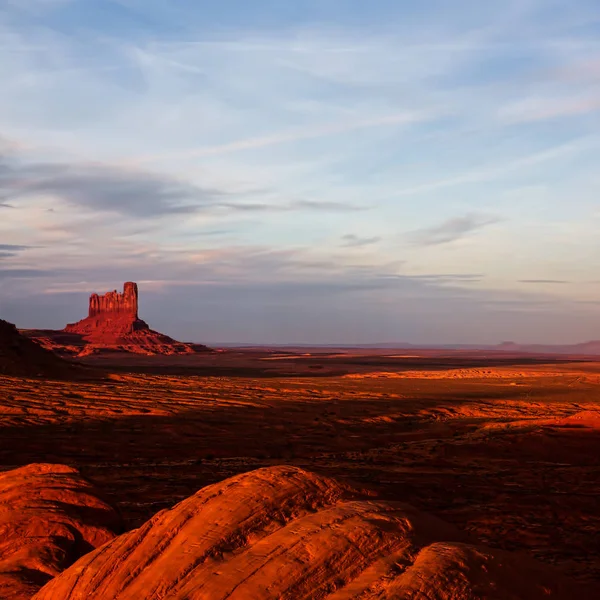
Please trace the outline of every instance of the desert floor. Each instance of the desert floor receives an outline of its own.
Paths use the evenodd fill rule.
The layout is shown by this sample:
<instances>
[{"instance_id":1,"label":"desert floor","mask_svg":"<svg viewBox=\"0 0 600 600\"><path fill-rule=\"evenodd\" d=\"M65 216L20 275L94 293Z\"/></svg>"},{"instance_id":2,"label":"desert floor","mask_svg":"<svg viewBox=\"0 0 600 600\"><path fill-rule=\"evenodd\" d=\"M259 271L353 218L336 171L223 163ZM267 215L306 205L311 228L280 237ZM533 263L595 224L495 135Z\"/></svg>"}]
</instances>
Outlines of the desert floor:
<instances>
[{"instance_id":1,"label":"desert floor","mask_svg":"<svg viewBox=\"0 0 600 600\"><path fill-rule=\"evenodd\" d=\"M276 464L294 464L371 490L383 499L403 500L454 523L488 545L509 550L524 550L582 580L600 580L600 381L600 363L579 359L424 352L419 353L308 351L237 350L187 357L91 357L86 361L97 369L79 381L43 380L0 377L0 467L1 471L37 461L74 465L103 491L106 499L120 510L129 528L136 527L160 510L170 506L207 485L241 472Z\"/></svg>"}]
</instances>

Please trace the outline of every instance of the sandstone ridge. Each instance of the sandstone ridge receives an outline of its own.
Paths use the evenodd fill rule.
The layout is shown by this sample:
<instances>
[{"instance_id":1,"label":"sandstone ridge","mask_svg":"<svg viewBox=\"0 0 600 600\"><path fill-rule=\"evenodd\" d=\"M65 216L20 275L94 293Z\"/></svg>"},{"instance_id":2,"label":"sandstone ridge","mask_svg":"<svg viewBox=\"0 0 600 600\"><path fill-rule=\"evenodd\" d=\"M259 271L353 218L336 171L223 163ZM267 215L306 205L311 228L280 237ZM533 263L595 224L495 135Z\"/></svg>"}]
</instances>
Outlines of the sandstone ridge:
<instances>
[{"instance_id":1,"label":"sandstone ridge","mask_svg":"<svg viewBox=\"0 0 600 600\"><path fill-rule=\"evenodd\" d=\"M86 553L110 541L121 528L120 518L114 510L100 499L91 485L81 477L77 470L64 465L33 464L0 474L0 597L4 600L27 600L45 583Z\"/></svg>"},{"instance_id":2,"label":"sandstone ridge","mask_svg":"<svg viewBox=\"0 0 600 600\"><path fill-rule=\"evenodd\" d=\"M207 487L170 509L161 511L140 528L122 535L87 555L41 589L34 600L201 600L243 600L254 598L264 600L359 600L425 598L432 600L519 599L527 600L593 598L589 591L566 579L558 572L527 557L472 544L455 528L406 504L377 501L353 492L333 480L294 467L276 466L245 473Z\"/></svg>"}]
</instances>

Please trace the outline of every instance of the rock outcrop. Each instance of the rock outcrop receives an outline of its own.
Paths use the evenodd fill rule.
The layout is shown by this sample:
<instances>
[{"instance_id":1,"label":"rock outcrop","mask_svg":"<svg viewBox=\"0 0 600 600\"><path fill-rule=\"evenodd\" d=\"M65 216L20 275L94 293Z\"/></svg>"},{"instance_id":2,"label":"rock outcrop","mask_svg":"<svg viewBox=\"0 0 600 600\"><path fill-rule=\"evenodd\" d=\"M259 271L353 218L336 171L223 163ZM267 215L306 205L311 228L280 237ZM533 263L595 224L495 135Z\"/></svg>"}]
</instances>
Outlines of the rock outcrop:
<instances>
[{"instance_id":1,"label":"rock outcrop","mask_svg":"<svg viewBox=\"0 0 600 600\"><path fill-rule=\"evenodd\" d=\"M81 559L35 594L35 600L244 600L248 599L333 600L384 600L416 598L435 600L515 599L532 600L593 598L557 572L525 556L511 554L468 543L463 534L443 522L400 503L380 502L350 491L334 481L294 467L279 466L249 472L205 488L169 510L161 511L142 527L116 538Z\"/></svg>"},{"instance_id":2,"label":"rock outcrop","mask_svg":"<svg viewBox=\"0 0 600 600\"><path fill-rule=\"evenodd\" d=\"M88 317L76 323L68 324L63 331L39 330L27 330L23 333L44 347L65 356L83 356L114 351L153 355L158 354L166 355L189 354L208 351L207 347L197 344L182 343L151 329L148 324L138 317L138 285L133 282L126 282L122 294L114 290L103 295L91 294L89 301Z\"/></svg>"},{"instance_id":3,"label":"rock outcrop","mask_svg":"<svg viewBox=\"0 0 600 600\"><path fill-rule=\"evenodd\" d=\"M77 470L63 465L33 464L0 474L0 599L5 600L23 600L31 598L39 588L83 555L111 540L121 529L120 519L116 512L98 497L93 487L80 476Z\"/></svg>"},{"instance_id":4,"label":"rock outcrop","mask_svg":"<svg viewBox=\"0 0 600 600\"><path fill-rule=\"evenodd\" d=\"M0 375L32 377L60 377L73 375L81 369L59 358L53 353L20 334L14 325L0 319Z\"/></svg>"},{"instance_id":5,"label":"rock outcrop","mask_svg":"<svg viewBox=\"0 0 600 600\"><path fill-rule=\"evenodd\" d=\"M89 301L89 318L101 315L113 314L118 315L128 315L134 320L138 320L138 288L136 283L127 281L124 285L124 290L122 294L115 290L104 295L92 294Z\"/></svg>"},{"instance_id":6,"label":"rock outcrop","mask_svg":"<svg viewBox=\"0 0 600 600\"><path fill-rule=\"evenodd\" d=\"M65 328L64 332L83 335L93 342L109 345L118 345L123 342L130 341L126 338L137 332L151 332L149 325L138 317L138 291L137 284L132 282L125 282L123 294L115 290L102 295L95 294L90 295L88 317L76 323L68 324ZM167 336L162 336L171 341Z\"/></svg>"}]
</instances>

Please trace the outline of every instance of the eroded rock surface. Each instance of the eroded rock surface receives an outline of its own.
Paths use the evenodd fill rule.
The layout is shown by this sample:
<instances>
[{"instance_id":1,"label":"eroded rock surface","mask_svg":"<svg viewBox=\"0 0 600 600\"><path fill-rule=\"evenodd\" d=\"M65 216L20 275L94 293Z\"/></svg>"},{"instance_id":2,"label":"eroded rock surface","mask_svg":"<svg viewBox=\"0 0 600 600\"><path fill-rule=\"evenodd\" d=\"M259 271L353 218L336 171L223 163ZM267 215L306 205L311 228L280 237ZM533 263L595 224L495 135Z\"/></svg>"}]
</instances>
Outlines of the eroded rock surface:
<instances>
[{"instance_id":1,"label":"eroded rock surface","mask_svg":"<svg viewBox=\"0 0 600 600\"><path fill-rule=\"evenodd\" d=\"M205 346L179 342L150 328L148 324L138 316L138 288L135 282L126 282L122 294L114 290L103 295L91 294L89 301L88 316L80 321L67 325L63 331L41 330L29 330L23 332L44 347L65 356L82 356L110 352L124 352L140 354L157 355L191 354L209 350Z\"/></svg>"},{"instance_id":2,"label":"eroded rock surface","mask_svg":"<svg viewBox=\"0 0 600 600\"><path fill-rule=\"evenodd\" d=\"M20 334L14 325L0 319L0 375L21 376L42 376L49 377L60 376L76 372L76 367L62 360L53 353Z\"/></svg>"},{"instance_id":3,"label":"eroded rock surface","mask_svg":"<svg viewBox=\"0 0 600 600\"><path fill-rule=\"evenodd\" d=\"M462 534L451 526L401 503L381 502L356 494L330 479L293 467L280 466L251 471L205 488L169 510L162 511L140 528L117 538L84 557L38 592L35 600L165 600L278 599L311 600L386 599L473 600L481 598L510 599L586 598L586 592L551 569L525 557L469 544Z\"/></svg>"},{"instance_id":4,"label":"eroded rock surface","mask_svg":"<svg viewBox=\"0 0 600 600\"><path fill-rule=\"evenodd\" d=\"M92 294L89 301L89 318L100 315L106 315L110 313L117 315L127 315L136 320L138 319L138 288L136 283L127 281L124 285L124 289L123 293L119 293L115 290L104 295Z\"/></svg>"},{"instance_id":5,"label":"eroded rock surface","mask_svg":"<svg viewBox=\"0 0 600 600\"><path fill-rule=\"evenodd\" d=\"M111 540L121 528L120 518L115 511L98 497L93 486L82 478L77 470L63 465L33 464L0 474L0 599L5 600L27 600L43 585L83 555Z\"/></svg>"}]
</instances>

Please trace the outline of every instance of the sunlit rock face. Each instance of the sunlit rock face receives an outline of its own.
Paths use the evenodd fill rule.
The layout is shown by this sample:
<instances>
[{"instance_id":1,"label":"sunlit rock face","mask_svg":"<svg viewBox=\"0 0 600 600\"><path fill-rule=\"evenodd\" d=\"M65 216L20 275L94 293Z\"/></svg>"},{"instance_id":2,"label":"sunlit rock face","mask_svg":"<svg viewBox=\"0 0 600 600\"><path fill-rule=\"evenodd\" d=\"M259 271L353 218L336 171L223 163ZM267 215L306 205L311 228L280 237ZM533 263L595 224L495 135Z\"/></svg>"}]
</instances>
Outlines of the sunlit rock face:
<instances>
[{"instance_id":1,"label":"sunlit rock face","mask_svg":"<svg viewBox=\"0 0 600 600\"><path fill-rule=\"evenodd\" d=\"M116 511L102 500L93 486L82 477L76 469L64 465L42 464L33 464L0 474L0 597L4 600L27 600L43 585L83 555L106 543L122 530L121 520Z\"/></svg>"},{"instance_id":2,"label":"sunlit rock face","mask_svg":"<svg viewBox=\"0 0 600 600\"><path fill-rule=\"evenodd\" d=\"M127 281L124 285L124 289L123 293L118 293L116 289L103 295L91 294L89 302L89 317L91 318L100 315L106 315L110 314L119 315L128 315L134 320L138 320L138 288L136 283Z\"/></svg>"},{"instance_id":3,"label":"sunlit rock face","mask_svg":"<svg viewBox=\"0 0 600 600\"><path fill-rule=\"evenodd\" d=\"M189 354L206 349L205 347L178 342L167 336L151 329L138 315L138 304L139 296L137 283L126 282L122 294L116 290L100 295L95 293L90 296L89 303L88 317L76 323L67 325L63 333L81 336L81 343L74 346L82 346L77 353L81 356L106 351L115 350L145 354ZM56 342L60 336L47 334L43 337ZM47 343L42 339L40 343ZM46 342L51 346L51 341ZM74 340L68 340L72 344Z\"/></svg>"},{"instance_id":4,"label":"sunlit rock face","mask_svg":"<svg viewBox=\"0 0 600 600\"><path fill-rule=\"evenodd\" d=\"M169 510L161 511L139 529L126 533L85 556L39 591L34 600L245 600L249 599L274 600L370 600L415 599L446 600L505 599L542 600L592 597L552 569L526 557L471 544L462 533L438 519L402 503L379 501L351 490L333 480L295 467L277 466L249 472L206 487Z\"/></svg>"},{"instance_id":5,"label":"sunlit rock face","mask_svg":"<svg viewBox=\"0 0 600 600\"><path fill-rule=\"evenodd\" d=\"M88 317L76 323L67 325L64 331L84 335L99 341L109 343L117 343L123 337L138 331L150 331L149 325L138 317L138 288L136 283L127 281L124 285L124 290L121 294L115 290L102 295L94 293L90 295Z\"/></svg>"}]
</instances>

